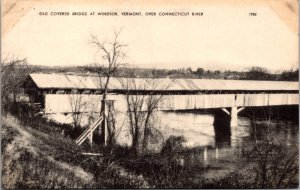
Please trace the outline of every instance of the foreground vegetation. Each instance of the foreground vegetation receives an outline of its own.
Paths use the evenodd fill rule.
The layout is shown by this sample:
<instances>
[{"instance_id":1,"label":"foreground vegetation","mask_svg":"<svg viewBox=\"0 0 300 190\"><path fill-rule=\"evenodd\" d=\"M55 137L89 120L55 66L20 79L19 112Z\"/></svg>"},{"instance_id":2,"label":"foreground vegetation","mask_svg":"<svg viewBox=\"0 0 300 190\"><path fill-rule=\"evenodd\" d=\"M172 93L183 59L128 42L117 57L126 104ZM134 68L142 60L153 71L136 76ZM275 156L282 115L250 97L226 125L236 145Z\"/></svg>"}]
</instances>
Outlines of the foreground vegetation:
<instances>
[{"instance_id":1,"label":"foreground vegetation","mask_svg":"<svg viewBox=\"0 0 300 190\"><path fill-rule=\"evenodd\" d=\"M111 147L102 147L98 145L91 147L88 143L78 146L74 143L75 133L81 133L72 131L70 126L55 123L37 115L33 117L29 113L30 108L26 108L27 115L19 105L14 105L15 110L3 117L1 133L2 139L2 158L3 162L2 173L2 186L7 189L22 188L275 188L298 187L298 146L294 145L289 146L276 144L270 139L261 140L249 147L244 149L244 154L229 160L219 160L214 163L206 164L192 164L184 161L184 157L190 157L191 154L200 153L201 149L188 149L183 147L184 138L172 136L164 142L163 147L159 153L145 154L141 156L136 156L129 147L121 147L116 145ZM89 156L82 154L86 152L101 153L96 156Z\"/></svg>"},{"instance_id":2,"label":"foreground vegetation","mask_svg":"<svg viewBox=\"0 0 300 190\"><path fill-rule=\"evenodd\" d=\"M70 152L66 151L62 157L62 152L55 154L60 149L54 149L56 141L52 142L53 146L48 146L48 143L40 141L49 140L51 139L47 135L30 130L26 130L21 127L12 116L2 119L2 127L1 131L2 139L2 158L3 162L2 179L2 184L5 189L26 188L65 188L70 187L79 188L86 187L93 179L93 175L67 162L62 162L63 157L70 157ZM63 145L67 145L69 144L66 140ZM55 157L61 157L57 161ZM61 142L59 138L57 142ZM33 136L32 133L36 133Z\"/></svg>"},{"instance_id":3,"label":"foreground vegetation","mask_svg":"<svg viewBox=\"0 0 300 190\"><path fill-rule=\"evenodd\" d=\"M129 188L148 187L148 185L142 177L127 171L113 162L111 159L109 149L94 145L92 149L88 144L81 147L76 145L72 137L76 135L69 130L64 130L72 127L59 124L47 120L40 116L35 116L33 120L29 114L22 114L13 111L13 115L9 114L2 118L2 127L1 131L2 141L2 158L3 162L2 175L2 181L3 187L8 189L15 188L92 188L101 187L120 188L125 186ZM103 153L99 156L89 156L82 154L86 152L90 152ZM22 120L17 119L21 116Z\"/></svg>"}]
</instances>

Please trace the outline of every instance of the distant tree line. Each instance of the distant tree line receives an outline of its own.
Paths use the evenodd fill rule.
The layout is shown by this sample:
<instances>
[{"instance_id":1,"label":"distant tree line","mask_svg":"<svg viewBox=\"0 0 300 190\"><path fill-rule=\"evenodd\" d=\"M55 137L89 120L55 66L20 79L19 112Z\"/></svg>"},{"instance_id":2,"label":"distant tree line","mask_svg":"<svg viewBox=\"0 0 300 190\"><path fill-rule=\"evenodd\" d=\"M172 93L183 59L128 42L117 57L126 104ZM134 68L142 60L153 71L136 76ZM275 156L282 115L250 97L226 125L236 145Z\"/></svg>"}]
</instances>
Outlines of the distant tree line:
<instances>
[{"instance_id":1,"label":"distant tree line","mask_svg":"<svg viewBox=\"0 0 300 190\"><path fill-rule=\"evenodd\" d=\"M165 77L174 78L184 78L207 79L221 79L244 80L262 80L285 81L299 81L299 69L294 69L281 71L274 74L269 72L267 69L260 67L251 67L244 71L237 71L227 70L223 71L219 70L211 70L200 67L194 70L190 67L186 68L172 69L164 69L142 68L137 68L119 67L113 75L116 77L131 77L150 78L154 77L159 78L167 78ZM30 66L32 72L57 73L64 73L89 74L93 74L97 73L94 67L86 66L58 67L32 66Z\"/></svg>"}]
</instances>

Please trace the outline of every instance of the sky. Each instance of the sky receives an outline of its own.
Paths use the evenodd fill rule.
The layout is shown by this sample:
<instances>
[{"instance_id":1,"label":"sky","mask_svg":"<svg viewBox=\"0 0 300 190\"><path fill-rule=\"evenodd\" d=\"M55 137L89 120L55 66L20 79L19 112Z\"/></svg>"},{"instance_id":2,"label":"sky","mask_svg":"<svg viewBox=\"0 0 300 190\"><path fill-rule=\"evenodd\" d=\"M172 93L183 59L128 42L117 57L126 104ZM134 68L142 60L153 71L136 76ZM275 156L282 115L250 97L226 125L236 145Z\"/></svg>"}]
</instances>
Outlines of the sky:
<instances>
[{"instance_id":1,"label":"sky","mask_svg":"<svg viewBox=\"0 0 300 190\"><path fill-rule=\"evenodd\" d=\"M75 4L65 3L34 3L30 6L26 4L15 4L5 10L12 19L8 19L6 15L2 15L2 20L6 21L2 30L2 58L9 57L27 58L28 63L34 65L64 66L71 65L85 65L102 61L95 47L89 43L93 34L101 41L111 41L113 37L113 32L122 29L119 40L129 45L124 50L127 55L125 62L132 66L170 69L174 68L191 67L195 69L199 67L214 70L235 70L242 71L252 66L264 67L273 72L298 68L298 27L291 26L290 19L285 19L273 8L266 3L248 3L244 4L224 3L207 3L197 4L187 3L174 5L165 3L165 4L156 5L137 3L133 6L127 3L98 3L82 3ZM50 16L50 12L62 12L96 12L118 11L119 16ZM145 16L145 12L161 12L202 12L204 16ZM141 12L144 16L121 16L121 12ZM292 12L298 10L298 7L285 6L278 11L289 8ZM255 12L258 16L249 16L249 12ZM48 12L47 16L40 15L41 12ZM17 14L22 15L15 19Z\"/></svg>"}]
</instances>

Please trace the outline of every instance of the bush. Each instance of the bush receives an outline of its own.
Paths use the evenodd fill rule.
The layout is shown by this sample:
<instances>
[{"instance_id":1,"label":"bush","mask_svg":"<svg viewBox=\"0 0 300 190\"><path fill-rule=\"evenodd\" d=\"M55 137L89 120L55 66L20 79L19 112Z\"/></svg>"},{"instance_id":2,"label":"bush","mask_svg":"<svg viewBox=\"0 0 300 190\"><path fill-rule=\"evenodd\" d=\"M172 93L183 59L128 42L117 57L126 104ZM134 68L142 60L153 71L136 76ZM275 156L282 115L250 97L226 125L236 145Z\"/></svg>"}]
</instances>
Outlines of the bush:
<instances>
[{"instance_id":1,"label":"bush","mask_svg":"<svg viewBox=\"0 0 300 190\"><path fill-rule=\"evenodd\" d=\"M202 183L202 178L199 174L203 168L196 166L191 167L188 163L184 164L182 163L183 159L182 153L184 150L182 143L185 141L183 136L171 136L166 140L160 153L156 153L145 155L141 157L133 159L128 157L124 158L121 165L128 169L144 176L149 183L151 187L156 188L197 188L201 187Z\"/></svg>"},{"instance_id":2,"label":"bush","mask_svg":"<svg viewBox=\"0 0 300 190\"><path fill-rule=\"evenodd\" d=\"M183 150L183 143L185 142L185 138L182 136L170 136L163 145L161 152L162 155L169 156L174 157L172 156L177 156L179 152Z\"/></svg>"},{"instance_id":3,"label":"bush","mask_svg":"<svg viewBox=\"0 0 300 190\"><path fill-rule=\"evenodd\" d=\"M58 131L54 130L49 134L35 130L37 126L28 126L24 129L29 135L30 147L39 151L36 151L43 155L36 156L26 149L15 151L14 152L22 157L15 160L13 165L7 165L6 170L10 172L3 173L7 180L6 185L5 187L32 188L116 188L146 188L150 186L148 184L144 179L142 175L137 175L133 172L129 172L118 165L122 158L128 157L129 147L113 146L113 147L93 145L91 148L88 143L84 143L83 146L77 146L73 140L64 138ZM90 183L83 182L76 178L76 173L72 174L72 172L62 173L64 171L56 165L66 164L69 165L73 168L80 167L84 169L94 176L94 180ZM101 153L101 156L87 156L80 154L83 152L92 152ZM12 156L7 154L6 151L5 163L9 163ZM14 141L15 138L9 137L5 144L7 145ZM5 123L10 123L14 119L9 118L5 119ZM15 121L14 127L6 127L9 129L13 129L19 124ZM16 176L15 180L12 184L10 176ZM7 130L5 129L3 136L7 136ZM20 137L19 133L13 130L16 135ZM37 174L40 174L39 179L35 179ZM71 180L63 179L65 175ZM16 143L21 145L25 143ZM47 171L51 173L46 175Z\"/></svg>"},{"instance_id":4,"label":"bush","mask_svg":"<svg viewBox=\"0 0 300 190\"><path fill-rule=\"evenodd\" d=\"M203 188L253 188L257 189L264 188L294 188L298 187L298 175L299 171L298 166L298 150L296 146L295 147L277 144L271 142L266 140L262 140L262 141L256 144L252 147L247 150L244 158L240 160L241 167L230 173L224 178L220 179L214 179L210 181L205 181Z\"/></svg>"}]
</instances>

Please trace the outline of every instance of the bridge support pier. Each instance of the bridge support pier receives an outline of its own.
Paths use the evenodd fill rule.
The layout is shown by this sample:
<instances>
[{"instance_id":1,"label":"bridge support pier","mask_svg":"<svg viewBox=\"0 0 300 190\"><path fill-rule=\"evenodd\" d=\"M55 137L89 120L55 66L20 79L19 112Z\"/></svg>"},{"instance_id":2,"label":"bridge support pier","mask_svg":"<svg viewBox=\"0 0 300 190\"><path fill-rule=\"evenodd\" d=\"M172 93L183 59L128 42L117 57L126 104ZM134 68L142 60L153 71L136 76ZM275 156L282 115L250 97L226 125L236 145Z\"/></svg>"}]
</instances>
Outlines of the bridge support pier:
<instances>
[{"instance_id":1,"label":"bridge support pier","mask_svg":"<svg viewBox=\"0 0 300 190\"><path fill-rule=\"evenodd\" d=\"M238 113L244 109L245 109L244 107L238 108L236 107L238 106L234 106L232 107L231 108L231 112L229 112L226 108L222 108L222 109L225 113L231 117L230 124L231 128L233 126L237 126L238 124L237 125L238 117Z\"/></svg>"}]
</instances>

